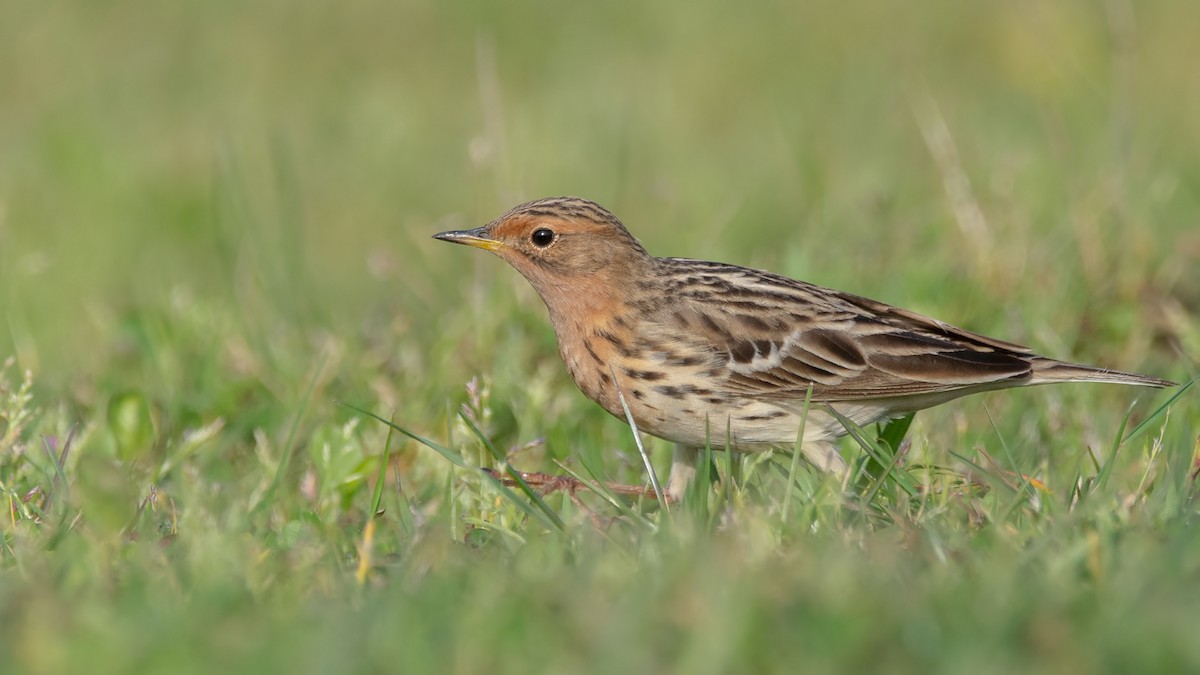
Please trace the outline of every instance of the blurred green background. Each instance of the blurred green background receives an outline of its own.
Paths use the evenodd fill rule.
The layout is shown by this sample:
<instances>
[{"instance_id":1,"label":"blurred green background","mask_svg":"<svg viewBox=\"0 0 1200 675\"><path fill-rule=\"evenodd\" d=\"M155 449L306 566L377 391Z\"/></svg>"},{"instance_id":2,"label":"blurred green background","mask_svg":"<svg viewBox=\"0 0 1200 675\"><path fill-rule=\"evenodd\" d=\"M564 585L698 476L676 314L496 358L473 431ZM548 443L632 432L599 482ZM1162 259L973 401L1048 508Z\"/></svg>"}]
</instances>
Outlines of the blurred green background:
<instances>
[{"instance_id":1,"label":"blurred green background","mask_svg":"<svg viewBox=\"0 0 1200 675\"><path fill-rule=\"evenodd\" d=\"M771 3L735 10L718 4L364 3L6 3L0 37L0 201L0 247L5 325L0 344L51 381L105 369L115 321L131 309L167 303L175 292L238 306L250 321L302 319L351 339L365 320L398 315L424 339L433 339L465 300L464 280L520 285L496 264L428 240L433 231L485 222L520 200L575 193L608 205L657 253L754 264L931 311L952 320L1026 339L1042 326L1066 334L1089 306L1116 303L1119 315L1145 293L1195 306L1200 233L1196 223L1200 88L1190 69L1199 10L1191 2L1103 2L923 3ZM943 129L987 225L981 238L962 228L927 136ZM1005 324L994 316L1032 306L1039 313Z\"/></svg>"},{"instance_id":2,"label":"blurred green background","mask_svg":"<svg viewBox=\"0 0 1200 675\"><path fill-rule=\"evenodd\" d=\"M816 502L800 523L780 524L770 497L738 504L727 539L599 538L580 514L570 547L547 541L428 451L402 444L396 472L409 492L389 497L365 596L354 577L386 429L337 404L348 400L457 447L472 441L453 415L466 399L502 448L547 440L519 457L525 469L554 469L548 460L595 456L613 479L640 480L627 429L581 397L562 369L541 302L518 275L493 257L430 240L434 232L482 224L525 199L572 193L607 205L653 253L753 265L914 309L1057 356L1188 381L1200 346L1200 4L1186 0L680 3L396 2L0 2L0 361L12 354L1 393L0 484L8 506L0 571L0 618L7 627L0 668L41 672L88 669L210 672L218 667L330 672L410 667L440 672L637 671L738 672L870 670L985 672L1200 668L1188 635L1199 556L1190 468L1200 415L1189 391L1150 450L1127 449L1101 497L1075 509L1093 458L1115 446L1130 401L1166 398L1119 387L1071 387L985 396L919 416L913 450L940 459L982 448L1046 482L1045 506L1017 506L1002 489L967 510L898 510L866 523ZM508 534L481 553L453 544L487 523ZM473 399L463 385L478 375L485 391ZM32 371L32 393L19 396L23 370ZM662 469L669 449L649 442Z\"/></svg>"}]
</instances>

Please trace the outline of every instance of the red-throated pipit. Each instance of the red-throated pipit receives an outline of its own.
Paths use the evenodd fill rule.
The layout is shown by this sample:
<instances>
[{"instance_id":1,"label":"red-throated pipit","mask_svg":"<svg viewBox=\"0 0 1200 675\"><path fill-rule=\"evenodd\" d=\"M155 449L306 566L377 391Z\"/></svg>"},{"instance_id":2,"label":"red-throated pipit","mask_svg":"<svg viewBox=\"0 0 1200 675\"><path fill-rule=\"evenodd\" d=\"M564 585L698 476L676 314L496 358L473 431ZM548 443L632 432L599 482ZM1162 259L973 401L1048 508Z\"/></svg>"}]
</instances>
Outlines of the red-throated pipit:
<instances>
[{"instance_id":1,"label":"red-throated pipit","mask_svg":"<svg viewBox=\"0 0 1200 675\"><path fill-rule=\"evenodd\" d=\"M622 398L639 429L676 444L668 492L677 499L693 475L700 448L709 446L747 452L795 445L803 418L802 450L807 459L823 470L843 472L847 466L832 443L848 431L831 409L859 426L936 405L961 396L994 389L1061 382L1101 382L1163 387L1175 384L1162 379L1049 359L1019 345L976 334L898 307L763 271L728 264L651 256L612 213L590 200L558 196L520 205L482 228L436 234L437 239L492 250L530 281L548 308L563 362L583 393L619 419L626 419Z\"/></svg>"}]
</instances>

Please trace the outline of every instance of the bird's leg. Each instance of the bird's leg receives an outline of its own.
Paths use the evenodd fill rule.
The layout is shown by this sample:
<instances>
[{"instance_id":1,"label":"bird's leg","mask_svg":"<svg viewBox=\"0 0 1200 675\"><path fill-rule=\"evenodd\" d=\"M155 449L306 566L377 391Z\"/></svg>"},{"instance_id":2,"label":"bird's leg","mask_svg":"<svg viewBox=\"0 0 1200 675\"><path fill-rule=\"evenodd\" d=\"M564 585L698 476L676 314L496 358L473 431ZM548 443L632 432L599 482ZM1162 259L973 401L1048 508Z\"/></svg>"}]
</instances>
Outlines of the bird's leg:
<instances>
[{"instance_id":1,"label":"bird's leg","mask_svg":"<svg viewBox=\"0 0 1200 675\"><path fill-rule=\"evenodd\" d=\"M688 486L693 482L696 472L696 467L700 457L700 449L676 443L674 447L671 466L666 493L668 500L674 502L681 501Z\"/></svg>"},{"instance_id":2,"label":"bird's leg","mask_svg":"<svg viewBox=\"0 0 1200 675\"><path fill-rule=\"evenodd\" d=\"M836 445L828 440L819 440L815 441L806 441L802 446L802 451L806 459L823 472L836 474L840 476L846 473L848 469L847 464L838 451Z\"/></svg>"}]
</instances>

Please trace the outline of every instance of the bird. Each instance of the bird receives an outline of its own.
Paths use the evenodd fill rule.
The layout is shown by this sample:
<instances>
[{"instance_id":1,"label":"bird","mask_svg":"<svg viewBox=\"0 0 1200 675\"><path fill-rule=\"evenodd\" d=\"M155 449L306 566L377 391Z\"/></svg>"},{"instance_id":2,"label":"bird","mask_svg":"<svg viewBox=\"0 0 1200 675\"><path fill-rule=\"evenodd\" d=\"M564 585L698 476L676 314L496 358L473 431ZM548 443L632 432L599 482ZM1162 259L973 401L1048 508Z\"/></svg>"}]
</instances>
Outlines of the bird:
<instances>
[{"instance_id":1,"label":"bird","mask_svg":"<svg viewBox=\"0 0 1200 675\"><path fill-rule=\"evenodd\" d=\"M548 310L562 361L581 392L619 420L632 419L637 429L675 444L665 498L679 501L693 479L703 448L748 452L797 447L820 470L845 475L848 466L834 443L848 432L844 419L860 426L905 415L970 394L998 389L1065 382L1100 382L1160 388L1176 385L1165 379L1047 358L1021 345L975 333L900 307L761 270L732 264L651 255L612 212L590 200L563 195L520 204L482 227L437 233L435 239L491 251L517 270L533 287Z\"/></svg>"}]
</instances>

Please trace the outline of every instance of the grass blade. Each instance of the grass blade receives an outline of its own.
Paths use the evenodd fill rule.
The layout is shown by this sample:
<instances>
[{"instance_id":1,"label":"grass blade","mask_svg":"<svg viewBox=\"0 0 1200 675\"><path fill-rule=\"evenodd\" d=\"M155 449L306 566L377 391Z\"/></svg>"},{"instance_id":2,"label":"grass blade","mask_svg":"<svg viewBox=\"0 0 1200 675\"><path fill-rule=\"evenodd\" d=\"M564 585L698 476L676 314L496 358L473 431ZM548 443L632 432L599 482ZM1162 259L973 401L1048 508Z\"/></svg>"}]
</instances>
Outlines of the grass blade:
<instances>
[{"instance_id":1,"label":"grass blade","mask_svg":"<svg viewBox=\"0 0 1200 675\"><path fill-rule=\"evenodd\" d=\"M796 486L796 480L806 426L808 413L812 399L813 388L811 384L806 390L801 416L788 473L787 484L787 496L782 507L781 516L782 523L786 524L789 519L790 507L795 498L793 487Z\"/></svg>"},{"instance_id":2,"label":"grass blade","mask_svg":"<svg viewBox=\"0 0 1200 675\"><path fill-rule=\"evenodd\" d=\"M457 467L465 469L472 469L476 468L467 463L459 453L437 442L414 433L372 412L346 402L340 402L340 404L350 409L379 421L393 430L437 452Z\"/></svg>"},{"instance_id":3,"label":"grass blade","mask_svg":"<svg viewBox=\"0 0 1200 675\"><path fill-rule=\"evenodd\" d=\"M670 513L669 505L665 497L651 462L642 442L636 422L620 387L616 386L616 391L632 433L634 439L657 499L667 513ZM613 382L619 382L614 369L610 366Z\"/></svg>"},{"instance_id":4,"label":"grass blade","mask_svg":"<svg viewBox=\"0 0 1200 675\"><path fill-rule=\"evenodd\" d=\"M868 439L862 428L836 410L833 406L826 405L826 409L840 422L848 433L868 455L868 462L873 461L884 470L878 480L883 481L890 475L903 490L911 496L915 496L917 492L916 482L904 471L897 471L898 465L898 453L892 457L887 456L887 452L876 442Z\"/></svg>"},{"instance_id":5,"label":"grass blade","mask_svg":"<svg viewBox=\"0 0 1200 675\"><path fill-rule=\"evenodd\" d=\"M561 532L565 531L565 525L556 512L547 505L541 495L530 487L517 471L511 466L506 457L465 413L460 413L460 417L498 463L502 466L505 473L536 508L544 515L546 520L557 530ZM504 487L502 483L489 475L485 474L498 485Z\"/></svg>"},{"instance_id":6,"label":"grass blade","mask_svg":"<svg viewBox=\"0 0 1200 675\"><path fill-rule=\"evenodd\" d=\"M1121 440L1121 444L1126 444L1136 439L1148 430L1150 426L1163 416L1171 406L1191 388L1197 381L1196 377L1181 386L1173 395L1160 405L1144 420L1137 425Z\"/></svg>"},{"instance_id":7,"label":"grass blade","mask_svg":"<svg viewBox=\"0 0 1200 675\"><path fill-rule=\"evenodd\" d=\"M307 413L311 398L323 373L328 357L328 353L324 352L303 395L300 406L293 419L282 449L282 455L271 483L255 505L249 510L252 518L258 515L270 504L274 501L274 497L288 472L295 452L296 438L301 422Z\"/></svg>"},{"instance_id":8,"label":"grass blade","mask_svg":"<svg viewBox=\"0 0 1200 675\"><path fill-rule=\"evenodd\" d=\"M373 519L379 512L383 491L384 484L386 480L386 473L390 458L390 452L394 429L394 424L389 424L381 461L377 475L376 485L372 497L370 515Z\"/></svg>"},{"instance_id":9,"label":"grass blade","mask_svg":"<svg viewBox=\"0 0 1200 675\"><path fill-rule=\"evenodd\" d=\"M565 527L560 518L549 509L539 497L536 501L546 510L533 507L528 501L518 498L516 494L500 481L488 473L480 471L479 474L507 499L528 515L540 521L550 529L561 533L565 531ZM437 442L414 433L374 413L342 401L342 405L374 419L388 426L397 432L437 452L457 467L473 471L478 468L468 464L459 453ZM509 475L515 478L515 483L532 492L528 485L509 467Z\"/></svg>"}]
</instances>

